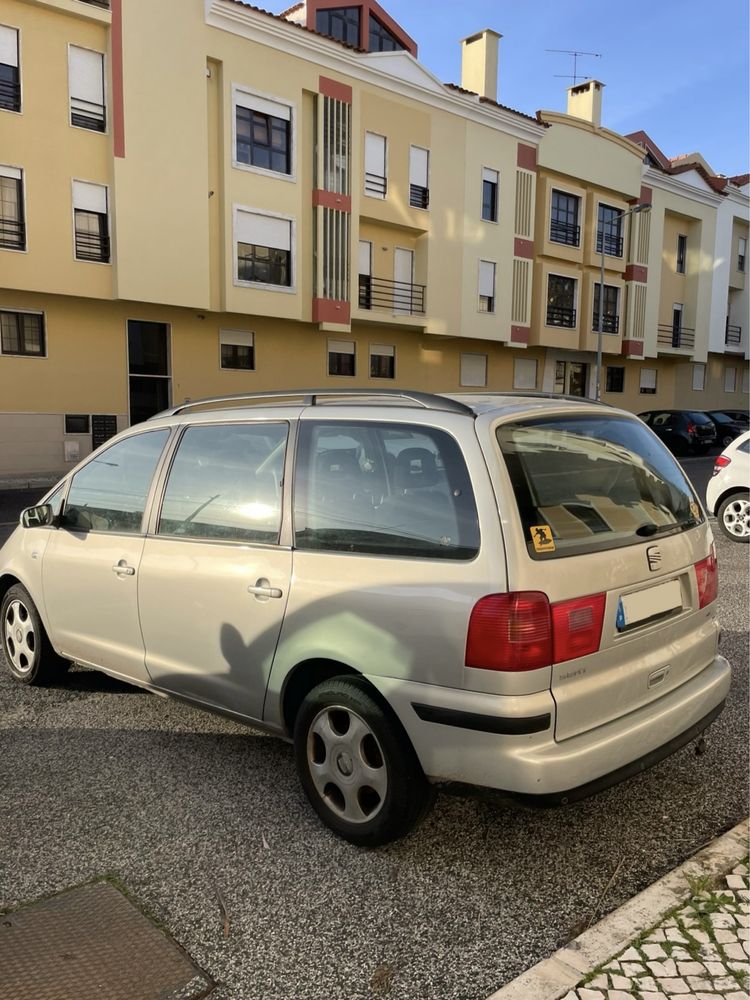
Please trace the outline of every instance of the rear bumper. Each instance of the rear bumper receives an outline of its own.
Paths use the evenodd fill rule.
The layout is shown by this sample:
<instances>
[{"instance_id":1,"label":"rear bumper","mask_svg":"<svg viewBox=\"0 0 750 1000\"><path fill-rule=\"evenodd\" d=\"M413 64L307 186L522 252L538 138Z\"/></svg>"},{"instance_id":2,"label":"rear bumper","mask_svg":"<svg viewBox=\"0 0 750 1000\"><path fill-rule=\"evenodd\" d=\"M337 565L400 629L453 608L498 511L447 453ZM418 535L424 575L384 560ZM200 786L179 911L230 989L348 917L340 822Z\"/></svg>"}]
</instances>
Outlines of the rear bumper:
<instances>
[{"instance_id":1,"label":"rear bumper","mask_svg":"<svg viewBox=\"0 0 750 1000\"><path fill-rule=\"evenodd\" d=\"M513 698L487 695L377 677L369 678L394 708L413 744L426 775L434 783L467 785L524 796L541 804L552 804L584 797L652 766L696 737L720 713L730 688L731 670L725 658L717 655L703 671L660 699L597 728L557 743L554 738L555 706L550 691ZM450 724L419 717L413 705L420 705L421 714L440 719L440 713L424 713L425 704L448 711L503 720L537 719L549 713L551 720L548 730L510 733L507 728L491 731L457 726L455 714Z\"/></svg>"}]
</instances>

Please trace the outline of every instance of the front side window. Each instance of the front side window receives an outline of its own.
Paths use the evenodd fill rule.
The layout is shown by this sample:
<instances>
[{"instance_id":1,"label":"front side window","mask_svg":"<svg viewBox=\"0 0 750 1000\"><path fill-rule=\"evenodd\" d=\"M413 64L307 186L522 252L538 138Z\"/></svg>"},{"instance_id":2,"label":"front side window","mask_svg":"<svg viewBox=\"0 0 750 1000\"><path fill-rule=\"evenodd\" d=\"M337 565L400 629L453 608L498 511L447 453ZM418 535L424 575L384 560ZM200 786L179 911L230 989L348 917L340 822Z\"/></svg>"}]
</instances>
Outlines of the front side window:
<instances>
[{"instance_id":1,"label":"front side window","mask_svg":"<svg viewBox=\"0 0 750 1000\"><path fill-rule=\"evenodd\" d=\"M354 342L334 341L332 340L328 342L328 374L332 376L354 376L356 372L355 356L355 346Z\"/></svg>"},{"instance_id":2,"label":"front side window","mask_svg":"<svg viewBox=\"0 0 750 1000\"><path fill-rule=\"evenodd\" d=\"M243 94L236 97L236 163L287 175L291 174L291 110L290 106Z\"/></svg>"},{"instance_id":3,"label":"front side window","mask_svg":"<svg viewBox=\"0 0 750 1000\"><path fill-rule=\"evenodd\" d=\"M221 368L251 371L255 370L255 357L254 334L250 332L222 330L220 334L220 352Z\"/></svg>"},{"instance_id":4,"label":"front side window","mask_svg":"<svg viewBox=\"0 0 750 1000\"><path fill-rule=\"evenodd\" d=\"M322 34L327 35L354 47L360 48L360 7L343 7L316 11L316 31Z\"/></svg>"},{"instance_id":5,"label":"front side window","mask_svg":"<svg viewBox=\"0 0 750 1000\"><path fill-rule=\"evenodd\" d=\"M21 93L19 47L19 34L18 29L6 26L0 24L0 109L15 112L21 112Z\"/></svg>"},{"instance_id":6,"label":"front side window","mask_svg":"<svg viewBox=\"0 0 750 1000\"><path fill-rule=\"evenodd\" d=\"M89 531L137 534L141 532L142 521L151 484L157 463L169 436L167 429L139 434L116 443L95 457L73 477L64 512L64 526L77 531Z\"/></svg>"},{"instance_id":7,"label":"front side window","mask_svg":"<svg viewBox=\"0 0 750 1000\"><path fill-rule=\"evenodd\" d=\"M703 521L692 490L682 470L664 446L635 418L594 415L536 418L498 426L497 436L511 479L529 556L536 559L549 559L643 543L650 539L685 530ZM551 535L554 545L540 552L534 544L538 528L547 528L542 537Z\"/></svg>"},{"instance_id":8,"label":"front side window","mask_svg":"<svg viewBox=\"0 0 750 1000\"><path fill-rule=\"evenodd\" d=\"M579 216L580 198L557 190L552 190L550 237L551 241L575 247L580 246L580 233Z\"/></svg>"},{"instance_id":9,"label":"front side window","mask_svg":"<svg viewBox=\"0 0 750 1000\"><path fill-rule=\"evenodd\" d=\"M293 282L292 267L292 223L288 220L239 210L237 214L236 232L237 240L237 281L291 288Z\"/></svg>"},{"instance_id":10,"label":"front side window","mask_svg":"<svg viewBox=\"0 0 750 1000\"><path fill-rule=\"evenodd\" d=\"M676 269L676 273L685 273L686 269L687 237L688 236L680 234L677 238Z\"/></svg>"},{"instance_id":11,"label":"front side window","mask_svg":"<svg viewBox=\"0 0 750 1000\"><path fill-rule=\"evenodd\" d=\"M15 250L26 250L26 232L24 212L23 187L23 177L20 169L0 165L0 248Z\"/></svg>"},{"instance_id":12,"label":"front side window","mask_svg":"<svg viewBox=\"0 0 750 1000\"><path fill-rule=\"evenodd\" d=\"M611 393L622 393L624 390L624 377L625 371L624 367L618 366L607 366L606 371L606 392Z\"/></svg>"},{"instance_id":13,"label":"front side window","mask_svg":"<svg viewBox=\"0 0 750 1000\"><path fill-rule=\"evenodd\" d=\"M482 193L482 219L485 221L494 222L498 222L498 203L499 175L498 171L485 168L483 168Z\"/></svg>"},{"instance_id":14,"label":"front side window","mask_svg":"<svg viewBox=\"0 0 750 1000\"><path fill-rule=\"evenodd\" d=\"M75 256L77 260L102 263L110 263L110 242L108 224L108 194L106 186L85 182L73 181L73 194L75 246Z\"/></svg>"},{"instance_id":15,"label":"front side window","mask_svg":"<svg viewBox=\"0 0 750 1000\"><path fill-rule=\"evenodd\" d=\"M546 325L570 328L575 328L577 320L576 305L576 279L564 276L549 274L548 279L548 290L546 320Z\"/></svg>"},{"instance_id":16,"label":"front side window","mask_svg":"<svg viewBox=\"0 0 750 1000\"><path fill-rule=\"evenodd\" d=\"M295 520L296 546L301 549L434 559L472 559L480 548L476 506L467 468L456 441L442 430L408 425L367 423L317 423L310 421L302 423L295 489Z\"/></svg>"},{"instance_id":17,"label":"front side window","mask_svg":"<svg viewBox=\"0 0 750 1000\"><path fill-rule=\"evenodd\" d=\"M598 211L598 221L596 251L601 254L602 248L607 256L623 257L622 218L622 213L619 209L600 203Z\"/></svg>"},{"instance_id":18,"label":"front side window","mask_svg":"<svg viewBox=\"0 0 750 1000\"><path fill-rule=\"evenodd\" d=\"M170 470L158 523L158 534L211 540L278 544L281 519L283 474L288 428L287 423L249 424L195 426L187 429L183 435Z\"/></svg>"},{"instance_id":19,"label":"front side window","mask_svg":"<svg viewBox=\"0 0 750 1000\"><path fill-rule=\"evenodd\" d=\"M73 126L99 132L105 132L107 124L104 90L104 54L72 45L69 48L69 83L70 121Z\"/></svg>"},{"instance_id":20,"label":"front side window","mask_svg":"<svg viewBox=\"0 0 750 1000\"><path fill-rule=\"evenodd\" d=\"M0 352L4 355L30 356L43 357L46 353L44 318L43 314L22 312L0 311Z\"/></svg>"},{"instance_id":21,"label":"front side window","mask_svg":"<svg viewBox=\"0 0 750 1000\"><path fill-rule=\"evenodd\" d=\"M617 334L619 330L619 317L618 312L619 290L617 286L609 286L605 285L603 297L603 315L601 327L604 333ZM595 283L594 288L592 330L599 331L599 316L601 287L600 283Z\"/></svg>"}]
</instances>

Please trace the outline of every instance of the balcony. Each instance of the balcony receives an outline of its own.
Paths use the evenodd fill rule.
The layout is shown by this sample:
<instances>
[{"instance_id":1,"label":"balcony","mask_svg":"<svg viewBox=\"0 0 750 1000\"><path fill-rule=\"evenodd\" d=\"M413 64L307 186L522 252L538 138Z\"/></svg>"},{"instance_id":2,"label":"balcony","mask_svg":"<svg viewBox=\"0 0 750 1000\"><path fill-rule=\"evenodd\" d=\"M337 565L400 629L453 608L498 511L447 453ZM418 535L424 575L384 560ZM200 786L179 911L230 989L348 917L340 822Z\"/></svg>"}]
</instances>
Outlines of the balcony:
<instances>
[{"instance_id":1,"label":"balcony","mask_svg":"<svg viewBox=\"0 0 750 1000\"><path fill-rule=\"evenodd\" d=\"M603 315L602 330L604 333L617 335L619 332L619 316L614 314L605 314ZM598 333L599 327L599 315L595 312L593 316L593 331Z\"/></svg>"},{"instance_id":2,"label":"balcony","mask_svg":"<svg viewBox=\"0 0 750 1000\"><path fill-rule=\"evenodd\" d=\"M580 226L553 220L552 219L550 227L550 241L570 246L577 247L580 245Z\"/></svg>"},{"instance_id":3,"label":"balcony","mask_svg":"<svg viewBox=\"0 0 750 1000\"><path fill-rule=\"evenodd\" d=\"M725 345L734 345L736 346L741 344L742 336L742 328L738 325L730 325L728 320L726 326Z\"/></svg>"},{"instance_id":4,"label":"balcony","mask_svg":"<svg viewBox=\"0 0 750 1000\"><path fill-rule=\"evenodd\" d=\"M546 325L572 329L576 328L577 316L576 310L572 308L553 306L547 306Z\"/></svg>"},{"instance_id":5,"label":"balcony","mask_svg":"<svg viewBox=\"0 0 750 1000\"><path fill-rule=\"evenodd\" d=\"M0 109L15 112L20 112L21 108L21 86L19 80L10 80L0 78Z\"/></svg>"},{"instance_id":6,"label":"balcony","mask_svg":"<svg viewBox=\"0 0 750 1000\"><path fill-rule=\"evenodd\" d=\"M693 350L695 342L695 330L691 328L679 327L669 324L659 324L657 340L659 346L687 350Z\"/></svg>"},{"instance_id":7,"label":"balcony","mask_svg":"<svg viewBox=\"0 0 750 1000\"><path fill-rule=\"evenodd\" d=\"M623 250L624 242L622 237L618 235L614 235L600 232L597 233L596 248L596 253L601 254L603 244L605 255L622 258L623 254Z\"/></svg>"},{"instance_id":8,"label":"balcony","mask_svg":"<svg viewBox=\"0 0 750 1000\"><path fill-rule=\"evenodd\" d=\"M429 205L429 189L418 185L410 184L410 206L421 209L428 209Z\"/></svg>"},{"instance_id":9,"label":"balcony","mask_svg":"<svg viewBox=\"0 0 750 1000\"><path fill-rule=\"evenodd\" d=\"M0 248L15 250L26 250L26 228L24 222L8 219L0 218Z\"/></svg>"},{"instance_id":10,"label":"balcony","mask_svg":"<svg viewBox=\"0 0 750 1000\"><path fill-rule=\"evenodd\" d=\"M426 286L378 278L360 274L358 303L360 308L368 310L377 309L384 309L396 314L413 315L422 315L425 311L425 296Z\"/></svg>"},{"instance_id":11,"label":"balcony","mask_svg":"<svg viewBox=\"0 0 750 1000\"><path fill-rule=\"evenodd\" d=\"M379 197L385 198L387 191L387 178L380 175L367 172L365 175L365 193Z\"/></svg>"},{"instance_id":12,"label":"balcony","mask_svg":"<svg viewBox=\"0 0 750 1000\"><path fill-rule=\"evenodd\" d=\"M84 231L75 231L75 255L77 260L104 263L110 263L110 236Z\"/></svg>"}]
</instances>

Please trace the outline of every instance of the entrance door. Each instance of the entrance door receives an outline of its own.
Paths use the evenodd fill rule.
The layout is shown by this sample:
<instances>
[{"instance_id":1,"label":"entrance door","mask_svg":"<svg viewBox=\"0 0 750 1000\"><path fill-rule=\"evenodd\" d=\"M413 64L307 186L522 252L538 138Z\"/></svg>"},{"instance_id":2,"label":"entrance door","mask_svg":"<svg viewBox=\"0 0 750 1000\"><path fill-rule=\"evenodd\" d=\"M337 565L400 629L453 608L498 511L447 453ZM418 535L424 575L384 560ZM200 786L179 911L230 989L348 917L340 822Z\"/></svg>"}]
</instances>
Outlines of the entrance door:
<instances>
[{"instance_id":1,"label":"entrance door","mask_svg":"<svg viewBox=\"0 0 750 1000\"><path fill-rule=\"evenodd\" d=\"M129 395L130 419L131 425L143 422L171 405L171 383L169 357L169 324L128 320Z\"/></svg>"},{"instance_id":2,"label":"entrance door","mask_svg":"<svg viewBox=\"0 0 750 1000\"><path fill-rule=\"evenodd\" d=\"M564 394L582 397L586 397L589 364L570 361L563 361L557 360L555 367L555 374L554 391Z\"/></svg>"},{"instance_id":3,"label":"entrance door","mask_svg":"<svg viewBox=\"0 0 750 1000\"><path fill-rule=\"evenodd\" d=\"M409 314L413 313L413 286L414 252L410 250L395 247L394 266L394 314Z\"/></svg>"}]
</instances>

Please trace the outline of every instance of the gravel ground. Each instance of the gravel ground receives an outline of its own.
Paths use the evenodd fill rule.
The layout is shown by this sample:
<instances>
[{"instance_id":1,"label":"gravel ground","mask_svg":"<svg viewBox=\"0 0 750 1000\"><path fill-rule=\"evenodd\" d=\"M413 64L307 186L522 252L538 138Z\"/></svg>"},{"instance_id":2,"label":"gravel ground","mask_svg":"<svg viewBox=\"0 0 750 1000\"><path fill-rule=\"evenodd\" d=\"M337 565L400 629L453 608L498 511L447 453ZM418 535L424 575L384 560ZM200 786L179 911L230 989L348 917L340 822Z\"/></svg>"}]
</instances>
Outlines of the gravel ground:
<instances>
[{"instance_id":1,"label":"gravel ground","mask_svg":"<svg viewBox=\"0 0 750 1000\"><path fill-rule=\"evenodd\" d=\"M689 746L649 772L585 802L555 811L532 811L443 796L424 824L406 841L374 851L361 851L328 834L309 809L296 779L290 746L181 704L137 691L95 672L73 669L64 687L27 691L0 671L0 907L12 907L105 873L114 873L220 984L216 997L224 1000L353 1000L390 995L400 999L480 1000L579 932L592 918L621 904L748 813L748 550L717 533L721 581L722 652L733 662L735 677L727 708L709 732L708 752L698 759ZM713 459L687 461L689 476L706 481ZM217 886L226 900L231 932L225 938L216 895ZM602 894L619 864L619 872L601 904Z\"/></svg>"}]
</instances>

